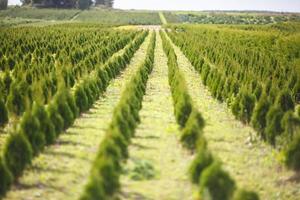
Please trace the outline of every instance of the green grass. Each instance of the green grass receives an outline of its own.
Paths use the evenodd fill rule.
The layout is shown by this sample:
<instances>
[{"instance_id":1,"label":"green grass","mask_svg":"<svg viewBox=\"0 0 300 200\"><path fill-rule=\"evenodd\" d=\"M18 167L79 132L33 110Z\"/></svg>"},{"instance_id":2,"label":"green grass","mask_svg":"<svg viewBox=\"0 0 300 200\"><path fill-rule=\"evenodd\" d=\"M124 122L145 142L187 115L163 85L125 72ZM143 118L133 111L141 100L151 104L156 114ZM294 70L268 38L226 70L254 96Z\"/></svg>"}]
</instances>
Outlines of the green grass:
<instances>
[{"instance_id":1,"label":"green grass","mask_svg":"<svg viewBox=\"0 0 300 200\"><path fill-rule=\"evenodd\" d=\"M258 192L262 199L275 200L279 199L292 200L300 199L300 180L294 179L295 175L292 171L286 170L278 160L278 153L272 149L269 145L265 144L258 139L254 130L249 126L244 125L237 121L228 109L226 105L220 103L211 96L209 91L201 84L201 80L199 75L193 68L187 59L177 47L174 48L178 57L178 61L180 68L185 73L187 83L192 97L206 121L206 125L204 132L208 142L209 149L224 163L224 167L237 182L239 187Z\"/></svg>"},{"instance_id":2,"label":"green grass","mask_svg":"<svg viewBox=\"0 0 300 200\"><path fill-rule=\"evenodd\" d=\"M163 13L164 12L159 12L159 14L161 21L163 25L167 24L167 21Z\"/></svg>"},{"instance_id":3,"label":"green grass","mask_svg":"<svg viewBox=\"0 0 300 200\"><path fill-rule=\"evenodd\" d=\"M146 94L143 101L143 107L140 113L141 119L141 123L138 127L129 149L130 158L125 166L126 172L121 178L122 190L120 197L122 199L183 199L187 200L193 198L193 189L188 179L187 170L192 157L189 153L182 148L179 142L179 130L173 114L173 109L172 98L168 82L167 59L163 51L161 39L157 33L157 44L155 52L155 61L153 71L148 80ZM136 180L136 176L132 177L141 162L146 163L152 167L147 167L138 175L144 177L144 174L153 173L153 177Z\"/></svg>"}]
</instances>

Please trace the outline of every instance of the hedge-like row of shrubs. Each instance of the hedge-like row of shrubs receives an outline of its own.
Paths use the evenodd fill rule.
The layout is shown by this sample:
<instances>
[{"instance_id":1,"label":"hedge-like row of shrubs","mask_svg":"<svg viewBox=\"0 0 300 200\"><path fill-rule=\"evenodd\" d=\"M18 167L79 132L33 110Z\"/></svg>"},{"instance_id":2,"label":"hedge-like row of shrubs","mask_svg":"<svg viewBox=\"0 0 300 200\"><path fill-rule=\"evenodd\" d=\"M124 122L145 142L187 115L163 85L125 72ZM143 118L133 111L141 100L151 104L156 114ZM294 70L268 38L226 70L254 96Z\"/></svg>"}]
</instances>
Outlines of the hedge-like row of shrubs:
<instances>
[{"instance_id":1,"label":"hedge-like row of shrubs","mask_svg":"<svg viewBox=\"0 0 300 200\"><path fill-rule=\"evenodd\" d=\"M76 85L73 92L65 88L61 88L58 93L54 96L52 101L47 105L42 105L35 102L32 107L32 109L28 109L21 118L19 123L16 128L12 130L5 144L1 160L0 173L3 177L1 175L0 190L0 197L5 195L5 194L12 182L17 180L22 174L26 166L30 164L33 157L38 155L43 149L47 145L53 144L58 136L65 130L72 125L80 113L87 111L105 90L111 80L123 70L130 61L135 52L143 42L147 34L146 32L143 32L128 46L125 49L123 54L113 58L106 65L99 65L97 69L92 73L90 77L85 79Z\"/></svg>"},{"instance_id":2,"label":"hedge-like row of shrubs","mask_svg":"<svg viewBox=\"0 0 300 200\"><path fill-rule=\"evenodd\" d=\"M185 147L191 150L195 150L196 146L196 143L203 133L204 124L204 120L201 115L198 111L194 106L191 98L188 92L187 86L183 75L180 71L178 66L177 59L176 55L173 48L163 32L160 32L160 37L161 35L164 50L168 58L168 74L171 91L174 104L174 112L177 122L182 130L181 141Z\"/></svg>"},{"instance_id":3,"label":"hedge-like row of shrubs","mask_svg":"<svg viewBox=\"0 0 300 200\"><path fill-rule=\"evenodd\" d=\"M206 32L201 35L188 28L180 32L176 28L168 33L171 38L181 49L201 76L203 82L210 90L212 95L217 99L221 101L226 101L235 117L246 124L251 124L253 128L257 131L261 138L282 151L285 156L285 163L288 168L296 170L300 170L300 141L298 140L300 132L300 116L296 110L296 106L299 102L300 86L300 75L295 66L291 67L294 53L290 52L295 49L287 51L281 46L283 54L291 59L285 60L284 56L277 56L275 49L269 50L270 46L265 34L260 35L231 30L221 30L217 31L203 26L203 30L197 27L197 31ZM251 51L252 54L243 55L242 51L237 52L237 49L241 49L244 45L245 35L247 35L247 40L261 46L262 52L258 54L257 50L246 47L247 51ZM233 49L229 47L224 51L216 47L222 43L229 45L238 45ZM284 44L288 46L291 44Z\"/></svg>"},{"instance_id":4,"label":"hedge-like row of shrubs","mask_svg":"<svg viewBox=\"0 0 300 200\"><path fill-rule=\"evenodd\" d=\"M150 44L148 48L146 58L136 73L127 84L125 89L122 94L118 104L114 110L112 120L108 129L107 129L105 137L100 144L99 149L91 170L89 180L80 199L83 200L88 200L111 199L120 188L119 178L121 173L121 162L128 158L128 146L133 135L134 137L135 129L140 121L139 115L139 111L142 107L142 103L143 97L146 91L146 84L153 67L154 58L155 38L156 38L155 33L153 33L150 40Z\"/></svg>"},{"instance_id":5,"label":"hedge-like row of shrubs","mask_svg":"<svg viewBox=\"0 0 300 200\"><path fill-rule=\"evenodd\" d=\"M161 32L161 38L162 36L164 50L168 57L169 81L172 93L174 105L175 114L177 121L181 128L182 135L181 136L181 141L185 147L196 152L195 157L191 164L189 171L190 179L193 184L198 185L200 198L206 200L238 200L242 199L257 200L260 199L256 193L237 189L235 182L226 171L225 172L222 168L221 162L216 159L208 149L206 140L203 133L203 129L205 125L204 120L199 112L193 104L186 85L185 79L178 66L176 55L171 44L166 37L165 33Z\"/></svg>"}]
</instances>

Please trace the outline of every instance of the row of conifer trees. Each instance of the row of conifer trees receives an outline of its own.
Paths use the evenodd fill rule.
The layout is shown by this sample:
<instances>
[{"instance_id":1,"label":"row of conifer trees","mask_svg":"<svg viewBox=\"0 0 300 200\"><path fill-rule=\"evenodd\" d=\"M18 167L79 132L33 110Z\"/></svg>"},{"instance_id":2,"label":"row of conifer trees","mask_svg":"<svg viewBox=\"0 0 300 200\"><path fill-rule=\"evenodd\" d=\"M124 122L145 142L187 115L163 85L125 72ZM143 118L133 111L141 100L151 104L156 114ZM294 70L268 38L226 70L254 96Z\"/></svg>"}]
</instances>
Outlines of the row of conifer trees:
<instances>
[{"instance_id":1,"label":"row of conifer trees","mask_svg":"<svg viewBox=\"0 0 300 200\"><path fill-rule=\"evenodd\" d=\"M184 31L174 28L173 31L168 33L175 43L179 46L201 76L203 82L210 90L213 96L221 101L226 101L236 118L247 124L251 124L261 137L261 138L284 152L286 166L295 170L300 169L300 156L299 152L300 146L300 107L295 106L299 103L300 85L300 75L297 66L293 66L297 55L296 50L291 47L288 51L283 47L291 45L289 43L285 44L281 40L277 43L279 46L275 48L270 43L272 36L261 33L249 33L233 30L199 27L196 28L197 32L190 27L183 27ZM281 57L277 49L281 49L286 58ZM252 47L255 44L262 48L259 53L256 46ZM238 53L244 49L249 54Z\"/></svg>"},{"instance_id":2,"label":"row of conifer trees","mask_svg":"<svg viewBox=\"0 0 300 200\"><path fill-rule=\"evenodd\" d=\"M97 155L91 170L88 184L87 184L84 192L81 197L81 200L87 200L110 199L116 194L120 187L121 162L127 159L129 155L128 150L128 146L130 143L132 137L134 137L135 130L140 121L139 115L139 111L142 107L142 103L143 97L146 91L146 84L153 67L154 57L154 52L156 36L154 32L151 36L150 43L148 47L145 61L140 66L136 73L127 84L123 92L117 105L114 110L111 122L106 132L105 138L101 141Z\"/></svg>"},{"instance_id":3,"label":"row of conifer trees","mask_svg":"<svg viewBox=\"0 0 300 200\"><path fill-rule=\"evenodd\" d=\"M161 32L161 36L163 43L164 50L168 58L169 82L172 94L174 107L175 116L178 124L180 125L181 133L181 141L183 146L196 153L195 157L190 166L189 173L191 182L199 187L199 195L201 199L222 200L243 200L247 199L252 200L257 200L259 199L258 195L254 192L236 188L235 182L226 171L222 168L221 161L214 157L207 146L207 142L203 133L203 129L205 125L205 122L201 114L195 106L189 94L184 76L179 69L175 52L165 33Z\"/></svg>"},{"instance_id":4,"label":"row of conifer trees","mask_svg":"<svg viewBox=\"0 0 300 200\"><path fill-rule=\"evenodd\" d=\"M22 174L26 166L30 165L32 159L40 153L46 145L53 144L59 135L73 124L75 119L83 112L87 111L105 90L111 79L115 78L126 66L129 63L132 56L144 40L147 32L143 32L138 35L134 41L125 48L123 54L111 58L105 65L98 65L90 75L75 85L75 89L71 90L65 87L60 88L49 104L44 105L34 102L32 109L27 109L21 118L19 123L12 130L5 144L0 161L0 173L1 177L0 182L0 198L4 196L6 192L10 187L12 183L18 179Z\"/></svg>"}]
</instances>

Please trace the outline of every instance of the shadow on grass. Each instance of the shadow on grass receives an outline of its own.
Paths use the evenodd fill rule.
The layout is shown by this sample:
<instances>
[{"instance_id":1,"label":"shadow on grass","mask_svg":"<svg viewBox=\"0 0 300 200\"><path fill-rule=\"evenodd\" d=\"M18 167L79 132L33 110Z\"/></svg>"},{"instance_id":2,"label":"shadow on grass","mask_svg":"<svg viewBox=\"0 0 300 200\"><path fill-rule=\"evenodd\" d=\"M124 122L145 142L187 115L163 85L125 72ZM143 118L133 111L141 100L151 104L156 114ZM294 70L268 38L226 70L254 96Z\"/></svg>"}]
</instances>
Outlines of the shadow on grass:
<instances>
[{"instance_id":1,"label":"shadow on grass","mask_svg":"<svg viewBox=\"0 0 300 200\"><path fill-rule=\"evenodd\" d=\"M69 145L72 146L80 146L89 148L90 146L80 142L71 141L63 140L58 140L56 143L56 145L60 145L65 146Z\"/></svg>"},{"instance_id":2,"label":"shadow on grass","mask_svg":"<svg viewBox=\"0 0 300 200\"><path fill-rule=\"evenodd\" d=\"M99 129L95 126L81 125L74 125L73 124L72 129L92 129L96 130ZM96 116L95 119L98 119ZM69 134L69 132L66 133ZM87 118L89 118L88 116Z\"/></svg>"},{"instance_id":3,"label":"shadow on grass","mask_svg":"<svg viewBox=\"0 0 300 200\"><path fill-rule=\"evenodd\" d=\"M31 166L30 170L34 171L43 172L49 172L47 173L52 172L50 173L54 172L52 173L63 174L70 173L70 171L66 170L57 169L49 167L33 166Z\"/></svg>"},{"instance_id":4,"label":"shadow on grass","mask_svg":"<svg viewBox=\"0 0 300 200\"><path fill-rule=\"evenodd\" d=\"M160 137L152 135L147 135L149 136L135 136L136 139L159 139Z\"/></svg>"},{"instance_id":5,"label":"shadow on grass","mask_svg":"<svg viewBox=\"0 0 300 200\"><path fill-rule=\"evenodd\" d=\"M72 159L80 159L84 161L91 162L86 158L80 157L70 153L64 152L59 152L49 151L45 151L44 154L46 155L50 155L56 157L64 157Z\"/></svg>"},{"instance_id":6,"label":"shadow on grass","mask_svg":"<svg viewBox=\"0 0 300 200\"><path fill-rule=\"evenodd\" d=\"M21 183L17 182L15 185L15 189L18 190L29 190L37 188L42 189L47 188L57 191L64 192L63 189L49 184L41 183L32 183L34 184Z\"/></svg>"},{"instance_id":7,"label":"shadow on grass","mask_svg":"<svg viewBox=\"0 0 300 200\"><path fill-rule=\"evenodd\" d=\"M135 192L120 192L120 196L124 198L121 199L125 198L123 199L141 200L154 200L154 199L147 197L139 193Z\"/></svg>"},{"instance_id":8,"label":"shadow on grass","mask_svg":"<svg viewBox=\"0 0 300 200\"><path fill-rule=\"evenodd\" d=\"M147 150L151 150L156 149L156 148L148 146L146 146L141 144L135 143L133 143L130 145L139 149Z\"/></svg>"}]
</instances>

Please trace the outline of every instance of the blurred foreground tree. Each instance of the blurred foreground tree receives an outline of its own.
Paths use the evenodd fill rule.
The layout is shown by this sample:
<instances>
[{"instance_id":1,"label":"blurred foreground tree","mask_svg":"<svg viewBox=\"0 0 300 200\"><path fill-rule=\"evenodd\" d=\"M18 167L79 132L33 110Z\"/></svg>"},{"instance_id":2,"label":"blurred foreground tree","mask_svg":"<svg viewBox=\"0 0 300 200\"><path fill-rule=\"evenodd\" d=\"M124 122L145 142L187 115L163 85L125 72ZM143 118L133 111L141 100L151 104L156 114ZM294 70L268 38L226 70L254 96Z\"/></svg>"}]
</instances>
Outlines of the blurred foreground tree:
<instances>
[{"instance_id":1,"label":"blurred foreground tree","mask_svg":"<svg viewBox=\"0 0 300 200\"><path fill-rule=\"evenodd\" d=\"M0 0L0 10L2 10L7 9L8 1L9 0Z\"/></svg>"}]
</instances>

